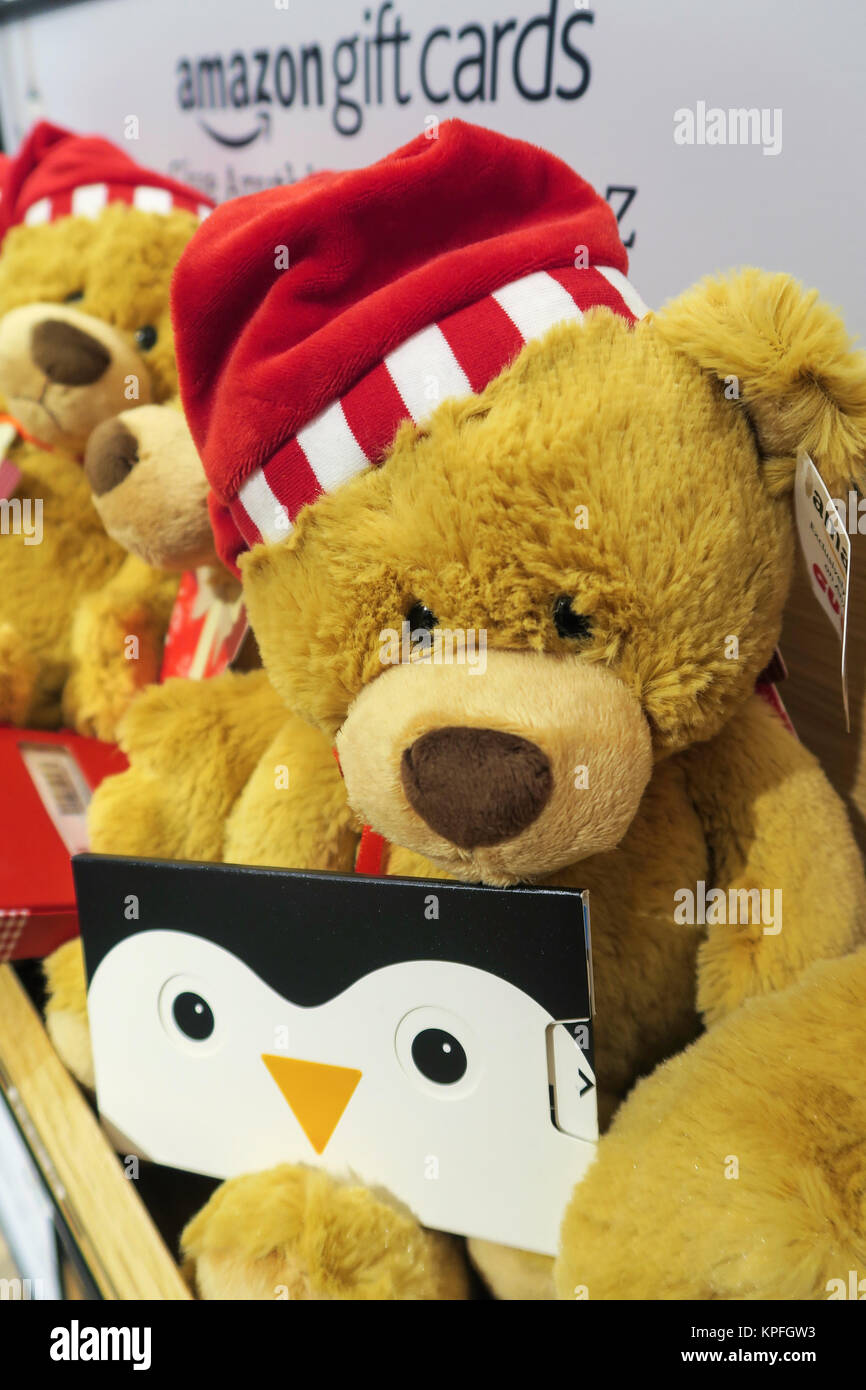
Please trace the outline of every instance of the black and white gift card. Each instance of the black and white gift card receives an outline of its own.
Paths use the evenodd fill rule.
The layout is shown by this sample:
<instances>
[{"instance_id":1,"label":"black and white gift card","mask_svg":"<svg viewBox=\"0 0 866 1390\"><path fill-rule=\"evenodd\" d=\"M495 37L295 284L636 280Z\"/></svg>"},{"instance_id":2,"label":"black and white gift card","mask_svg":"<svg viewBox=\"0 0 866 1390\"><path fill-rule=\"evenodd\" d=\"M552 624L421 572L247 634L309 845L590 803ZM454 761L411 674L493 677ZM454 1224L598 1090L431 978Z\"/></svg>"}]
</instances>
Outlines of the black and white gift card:
<instances>
[{"instance_id":1,"label":"black and white gift card","mask_svg":"<svg viewBox=\"0 0 866 1390\"><path fill-rule=\"evenodd\" d=\"M89 985L88 1004L100 1112L130 1153L221 1179L294 1161L391 1192L426 1226L553 1254L566 1201L594 1157L598 1128L592 1041L592 983L587 894L560 888L492 888L444 881L379 878L87 855L72 861Z\"/></svg>"}]
</instances>

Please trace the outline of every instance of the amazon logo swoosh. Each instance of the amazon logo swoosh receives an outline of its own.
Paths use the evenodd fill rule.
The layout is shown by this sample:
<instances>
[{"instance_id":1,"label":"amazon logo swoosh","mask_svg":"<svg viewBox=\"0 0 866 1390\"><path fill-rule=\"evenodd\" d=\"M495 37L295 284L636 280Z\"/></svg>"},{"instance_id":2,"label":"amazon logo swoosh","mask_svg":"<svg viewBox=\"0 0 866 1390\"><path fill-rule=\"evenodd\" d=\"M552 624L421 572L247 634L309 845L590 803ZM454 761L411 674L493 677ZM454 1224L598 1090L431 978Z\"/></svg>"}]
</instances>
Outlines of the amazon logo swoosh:
<instances>
[{"instance_id":1,"label":"amazon logo swoosh","mask_svg":"<svg viewBox=\"0 0 866 1390\"><path fill-rule=\"evenodd\" d=\"M229 136L214 129L203 120L199 122L203 130L215 141L225 147L237 149L247 147L256 141L261 135L270 131L270 112L259 112L257 128L246 134L238 136Z\"/></svg>"}]
</instances>

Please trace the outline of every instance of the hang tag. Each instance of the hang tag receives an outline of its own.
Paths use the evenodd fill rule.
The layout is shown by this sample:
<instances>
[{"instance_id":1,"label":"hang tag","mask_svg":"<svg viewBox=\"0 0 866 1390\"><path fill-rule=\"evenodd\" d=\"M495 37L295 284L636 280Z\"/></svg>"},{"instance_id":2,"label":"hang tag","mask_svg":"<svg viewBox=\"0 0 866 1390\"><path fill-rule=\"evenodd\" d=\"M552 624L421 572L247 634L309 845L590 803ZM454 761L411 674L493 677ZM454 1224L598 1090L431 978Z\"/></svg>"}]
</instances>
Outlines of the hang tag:
<instances>
[{"instance_id":1,"label":"hang tag","mask_svg":"<svg viewBox=\"0 0 866 1390\"><path fill-rule=\"evenodd\" d=\"M8 417L0 416L0 459L5 459L5 457L16 441L18 437L18 432L15 426Z\"/></svg>"},{"instance_id":2,"label":"hang tag","mask_svg":"<svg viewBox=\"0 0 866 1390\"><path fill-rule=\"evenodd\" d=\"M171 677L201 679L220 674L230 667L240 650L249 627L242 597L227 602L215 591L205 569L184 573L174 606L167 635L160 678L162 682Z\"/></svg>"},{"instance_id":3,"label":"hang tag","mask_svg":"<svg viewBox=\"0 0 866 1390\"><path fill-rule=\"evenodd\" d=\"M21 474L19 470L7 455L18 438L18 432L12 423L0 417L0 500L9 499L13 496L21 480Z\"/></svg>"},{"instance_id":4,"label":"hang tag","mask_svg":"<svg viewBox=\"0 0 866 1390\"><path fill-rule=\"evenodd\" d=\"M20 470L8 459L0 459L0 500L11 499L16 491L21 479Z\"/></svg>"},{"instance_id":5,"label":"hang tag","mask_svg":"<svg viewBox=\"0 0 866 1390\"><path fill-rule=\"evenodd\" d=\"M850 733L850 716L847 683L846 653L848 601L851 570L851 545L844 521L817 468L807 453L803 452L798 458L795 482L795 519L801 547L806 563L813 592L840 639L842 692L846 729Z\"/></svg>"}]
</instances>

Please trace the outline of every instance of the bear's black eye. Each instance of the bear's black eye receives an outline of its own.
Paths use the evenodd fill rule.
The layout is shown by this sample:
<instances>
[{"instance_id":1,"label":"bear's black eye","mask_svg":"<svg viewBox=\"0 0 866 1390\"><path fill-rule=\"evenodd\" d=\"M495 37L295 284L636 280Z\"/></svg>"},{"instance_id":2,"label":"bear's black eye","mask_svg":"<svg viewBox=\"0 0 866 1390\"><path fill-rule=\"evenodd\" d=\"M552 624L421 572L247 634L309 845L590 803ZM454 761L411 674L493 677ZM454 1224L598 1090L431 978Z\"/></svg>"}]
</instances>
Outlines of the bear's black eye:
<instances>
[{"instance_id":1,"label":"bear's black eye","mask_svg":"<svg viewBox=\"0 0 866 1390\"><path fill-rule=\"evenodd\" d=\"M407 618L411 632L420 629L433 630L438 624L438 619L432 611L420 602L415 602L408 611Z\"/></svg>"},{"instance_id":2,"label":"bear's black eye","mask_svg":"<svg viewBox=\"0 0 866 1390\"><path fill-rule=\"evenodd\" d=\"M553 607L553 617L557 632L562 638L579 639L589 637L591 630L591 622L587 616L574 611L571 598L566 595L560 595L555 601Z\"/></svg>"},{"instance_id":3,"label":"bear's black eye","mask_svg":"<svg viewBox=\"0 0 866 1390\"><path fill-rule=\"evenodd\" d=\"M467 1058L463 1046L450 1032L436 1028L427 1028L418 1033L412 1043L411 1050L412 1060L422 1075L432 1082L443 1085L453 1085L465 1075L467 1068Z\"/></svg>"},{"instance_id":4,"label":"bear's black eye","mask_svg":"<svg viewBox=\"0 0 866 1390\"><path fill-rule=\"evenodd\" d=\"M84 289L78 289L65 296L64 303L71 303L83 299L84 295Z\"/></svg>"},{"instance_id":5,"label":"bear's black eye","mask_svg":"<svg viewBox=\"0 0 866 1390\"><path fill-rule=\"evenodd\" d=\"M185 991L177 995L172 1006L173 1018L180 1031L193 1041L203 1041L213 1033L215 1025L214 1015L209 1005L201 996L191 991Z\"/></svg>"},{"instance_id":6,"label":"bear's black eye","mask_svg":"<svg viewBox=\"0 0 866 1390\"><path fill-rule=\"evenodd\" d=\"M134 333L135 341L142 350L146 351L152 348L157 340L157 331L153 326L148 324L141 327Z\"/></svg>"}]
</instances>

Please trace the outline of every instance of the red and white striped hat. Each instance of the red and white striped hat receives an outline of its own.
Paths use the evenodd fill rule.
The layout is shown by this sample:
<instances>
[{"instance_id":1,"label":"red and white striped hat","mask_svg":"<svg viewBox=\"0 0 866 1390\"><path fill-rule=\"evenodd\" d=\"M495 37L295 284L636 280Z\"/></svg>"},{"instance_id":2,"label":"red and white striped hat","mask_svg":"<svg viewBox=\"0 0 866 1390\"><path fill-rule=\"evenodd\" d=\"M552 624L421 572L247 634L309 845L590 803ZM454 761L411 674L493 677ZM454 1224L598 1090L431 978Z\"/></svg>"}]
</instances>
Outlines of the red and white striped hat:
<instances>
[{"instance_id":1,"label":"red and white striped hat","mask_svg":"<svg viewBox=\"0 0 866 1390\"><path fill-rule=\"evenodd\" d=\"M443 399L478 393L514 359L524 344L563 320L581 320L583 310L602 305L633 323L647 310L625 277L627 260L610 206L566 165L538 148L456 120L364 170L329 174L222 205L192 239L177 268L173 289L174 328L184 408L212 487L211 512L219 552L233 566L244 547L284 538L302 507L383 459L402 420L423 421Z\"/></svg>"},{"instance_id":2,"label":"red and white striped hat","mask_svg":"<svg viewBox=\"0 0 866 1390\"><path fill-rule=\"evenodd\" d=\"M8 161L0 186L0 241L10 228L20 224L35 225L73 214L94 217L111 202L123 202L147 212L166 213L177 207L204 218L214 206L207 197L195 189L136 164L125 152L99 136L79 136L47 122L39 122L31 129L17 154Z\"/></svg>"}]
</instances>

